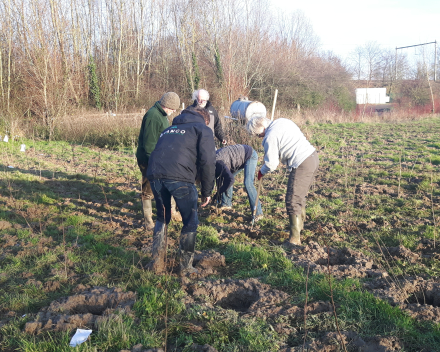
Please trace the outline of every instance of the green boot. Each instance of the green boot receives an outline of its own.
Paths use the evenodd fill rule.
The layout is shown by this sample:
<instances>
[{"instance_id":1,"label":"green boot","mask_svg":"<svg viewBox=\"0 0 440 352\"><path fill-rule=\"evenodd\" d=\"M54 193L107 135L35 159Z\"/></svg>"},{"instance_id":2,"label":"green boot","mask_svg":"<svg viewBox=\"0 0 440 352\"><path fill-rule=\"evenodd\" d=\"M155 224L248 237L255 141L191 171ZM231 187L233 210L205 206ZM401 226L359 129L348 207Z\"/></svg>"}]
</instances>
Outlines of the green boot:
<instances>
[{"instance_id":1,"label":"green boot","mask_svg":"<svg viewBox=\"0 0 440 352\"><path fill-rule=\"evenodd\" d=\"M289 242L292 244L299 245L301 244L300 237L300 233L303 227L303 224L301 216L302 215L290 214L289 215L290 228L289 226L290 233Z\"/></svg>"},{"instance_id":2,"label":"green boot","mask_svg":"<svg viewBox=\"0 0 440 352\"><path fill-rule=\"evenodd\" d=\"M180 276L190 275L193 274L197 274L198 270L192 266L194 255L195 246L196 232L188 232L186 233L181 233L179 248L180 250Z\"/></svg>"},{"instance_id":3,"label":"green boot","mask_svg":"<svg viewBox=\"0 0 440 352\"><path fill-rule=\"evenodd\" d=\"M142 202L144 218L145 222L146 230L149 231L153 230L154 226L154 222L152 218L152 200L150 199L143 199Z\"/></svg>"},{"instance_id":4,"label":"green boot","mask_svg":"<svg viewBox=\"0 0 440 352\"><path fill-rule=\"evenodd\" d=\"M165 260L167 245L165 235L166 229L166 225L159 221L157 221L154 228L153 237L152 254L152 258L151 262L147 265L146 269L153 272L157 274L162 274L166 269L166 265Z\"/></svg>"}]
</instances>

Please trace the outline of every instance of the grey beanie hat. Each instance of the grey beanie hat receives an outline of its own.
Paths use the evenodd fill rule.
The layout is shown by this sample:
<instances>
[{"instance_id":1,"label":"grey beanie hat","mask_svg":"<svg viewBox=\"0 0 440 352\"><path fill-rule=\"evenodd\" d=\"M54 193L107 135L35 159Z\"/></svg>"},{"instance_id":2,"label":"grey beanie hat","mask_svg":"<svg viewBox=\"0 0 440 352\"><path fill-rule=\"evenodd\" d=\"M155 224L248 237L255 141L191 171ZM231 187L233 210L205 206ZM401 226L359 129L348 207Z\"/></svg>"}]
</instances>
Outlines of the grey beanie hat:
<instances>
[{"instance_id":1,"label":"grey beanie hat","mask_svg":"<svg viewBox=\"0 0 440 352\"><path fill-rule=\"evenodd\" d=\"M176 93L172 92L166 92L161 98L159 102L162 106L170 109L175 110L179 109L180 105L180 99L178 95Z\"/></svg>"}]
</instances>

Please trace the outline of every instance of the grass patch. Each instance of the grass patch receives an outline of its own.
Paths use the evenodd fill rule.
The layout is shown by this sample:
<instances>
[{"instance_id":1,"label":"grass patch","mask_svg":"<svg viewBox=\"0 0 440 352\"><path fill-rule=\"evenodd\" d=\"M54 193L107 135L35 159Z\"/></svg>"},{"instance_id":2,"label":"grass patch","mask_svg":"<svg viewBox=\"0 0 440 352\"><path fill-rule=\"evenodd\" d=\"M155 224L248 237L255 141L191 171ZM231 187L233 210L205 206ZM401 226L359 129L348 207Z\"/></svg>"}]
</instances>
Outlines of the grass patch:
<instances>
[{"instance_id":1,"label":"grass patch","mask_svg":"<svg viewBox=\"0 0 440 352\"><path fill-rule=\"evenodd\" d=\"M0 144L0 152L5 162L0 167L0 294L0 350L67 351L71 333L47 332L34 336L23 333L25 323L34 319L37 311L59 297L73 295L78 285L117 287L137 292L138 298L133 310L134 315L118 314L109 322L96 326L90 339L79 347L79 351L121 351L141 342L145 349L164 347L190 351L193 343L210 345L221 351L271 351L303 345L304 319L280 316L273 320L244 317L234 311L207 305L203 300L184 305L190 295L175 276L156 276L143 269L150 259L151 233L144 232L139 194L140 175L130 141L109 143L103 139L107 149L61 142L26 140ZM433 281L440 275L440 269L432 241L438 238L440 160L438 155L440 118L389 124L364 123L304 125L319 153L320 169L307 201L307 218L303 235L305 244L313 242L339 249L347 247L371 257L375 264L386 266L389 274L407 277L417 275ZM227 266L216 273L216 279L241 279L256 278L272 287L290 294L289 303L302 307L306 302L329 301L331 283L340 330L357 332L361 337L397 336L407 351L437 350L440 344L438 324L416 320L402 310L374 297L363 285L364 278L329 279L328 275L311 272L307 278L304 268L292 262L290 249L284 245L287 221L283 196L288 182L283 169L266 175L261 196L265 217L250 230L248 197L240 191L242 176L237 178L234 208L220 217L202 209L196 250L214 249L225 255ZM334 316L329 312L316 316L307 317L308 341L320 338L324 332L335 331ZM420 259L413 263L404 257L386 259L377 249L401 246L418 253ZM182 223L170 223L169 236L176 240ZM274 331L278 323L287 325L294 333L281 334ZM59 282L59 288L53 292L47 289L52 282ZM170 260L175 259L176 245L169 247ZM18 152L22 142L27 145L27 153ZM204 282L195 280L189 283L196 288Z\"/></svg>"}]
</instances>

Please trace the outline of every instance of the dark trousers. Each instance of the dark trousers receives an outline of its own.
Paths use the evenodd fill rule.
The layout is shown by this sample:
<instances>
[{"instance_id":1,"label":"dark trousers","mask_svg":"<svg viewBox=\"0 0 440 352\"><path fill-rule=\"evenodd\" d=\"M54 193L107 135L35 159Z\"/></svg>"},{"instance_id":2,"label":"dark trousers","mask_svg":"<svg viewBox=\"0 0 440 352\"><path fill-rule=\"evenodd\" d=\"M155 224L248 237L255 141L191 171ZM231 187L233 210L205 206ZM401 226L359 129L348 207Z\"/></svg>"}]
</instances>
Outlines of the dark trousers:
<instances>
[{"instance_id":1,"label":"dark trousers","mask_svg":"<svg viewBox=\"0 0 440 352\"><path fill-rule=\"evenodd\" d=\"M154 198L154 197L149 180L146 176L148 165L149 164L142 164L138 162L138 165L140 170L142 174L141 193L141 199L144 200L150 200Z\"/></svg>"},{"instance_id":2,"label":"dark trousers","mask_svg":"<svg viewBox=\"0 0 440 352\"><path fill-rule=\"evenodd\" d=\"M306 197L310 187L317 172L319 164L319 160L316 150L314 153L304 160L298 168L291 170L288 181L286 197L286 209L288 214L301 215L301 208L306 205L305 197Z\"/></svg>"},{"instance_id":3,"label":"dark trousers","mask_svg":"<svg viewBox=\"0 0 440 352\"><path fill-rule=\"evenodd\" d=\"M171 219L171 197L174 197L178 209L182 217L183 224L182 233L193 232L197 231L198 223L197 205L198 197L198 193L195 185L191 183L166 179L156 179L151 182L154 197L156 202L157 216L157 221L168 224Z\"/></svg>"}]
</instances>

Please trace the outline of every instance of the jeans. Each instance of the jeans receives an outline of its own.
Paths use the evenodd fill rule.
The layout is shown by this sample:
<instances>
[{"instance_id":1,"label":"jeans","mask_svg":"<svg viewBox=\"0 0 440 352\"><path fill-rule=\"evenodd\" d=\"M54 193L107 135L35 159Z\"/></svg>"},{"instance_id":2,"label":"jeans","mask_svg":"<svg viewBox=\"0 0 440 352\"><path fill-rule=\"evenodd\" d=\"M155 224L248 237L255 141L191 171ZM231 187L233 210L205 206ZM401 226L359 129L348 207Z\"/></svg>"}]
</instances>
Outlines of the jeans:
<instances>
[{"instance_id":1,"label":"jeans","mask_svg":"<svg viewBox=\"0 0 440 352\"><path fill-rule=\"evenodd\" d=\"M157 216L157 221L168 224L171 219L171 197L174 197L178 209L182 217L183 227L180 233L195 232L199 224L197 210L198 193L195 185L191 183L166 179L156 179L151 182L154 197L156 202Z\"/></svg>"},{"instance_id":2,"label":"jeans","mask_svg":"<svg viewBox=\"0 0 440 352\"><path fill-rule=\"evenodd\" d=\"M258 160L258 153L254 150L250 159L247 160L243 168L233 173L234 177L241 171L244 169L244 184L248 197L251 209L251 213L253 214L256 201L257 193L255 188L254 183L255 172ZM233 189L233 185L225 191L221 196L222 200L222 206L232 206ZM263 214L260 201L258 203L256 216Z\"/></svg>"}]
</instances>

